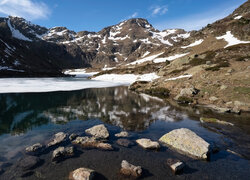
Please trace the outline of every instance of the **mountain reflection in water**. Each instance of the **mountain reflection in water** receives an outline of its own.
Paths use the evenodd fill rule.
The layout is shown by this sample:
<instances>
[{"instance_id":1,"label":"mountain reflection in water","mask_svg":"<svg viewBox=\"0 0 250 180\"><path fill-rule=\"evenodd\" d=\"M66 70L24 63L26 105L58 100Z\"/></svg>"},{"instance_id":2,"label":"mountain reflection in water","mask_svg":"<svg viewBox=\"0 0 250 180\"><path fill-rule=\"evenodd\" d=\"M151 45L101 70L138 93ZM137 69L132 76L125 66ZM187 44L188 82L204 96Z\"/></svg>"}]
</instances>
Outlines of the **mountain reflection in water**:
<instances>
[{"instance_id":1,"label":"mountain reflection in water","mask_svg":"<svg viewBox=\"0 0 250 180\"><path fill-rule=\"evenodd\" d=\"M116 87L114 88L90 89L67 92L62 92L15 94L0 94L0 115L0 134L4 134L8 133L15 134L19 134L24 133L32 128L51 123L60 124L64 124L72 120L83 120L98 119L106 123L121 127L126 130L144 130L153 122L157 120L172 121L181 121L185 116L184 114L179 112L172 107L168 106L161 100L147 95L139 95L128 90L128 87Z\"/></svg>"}]
</instances>

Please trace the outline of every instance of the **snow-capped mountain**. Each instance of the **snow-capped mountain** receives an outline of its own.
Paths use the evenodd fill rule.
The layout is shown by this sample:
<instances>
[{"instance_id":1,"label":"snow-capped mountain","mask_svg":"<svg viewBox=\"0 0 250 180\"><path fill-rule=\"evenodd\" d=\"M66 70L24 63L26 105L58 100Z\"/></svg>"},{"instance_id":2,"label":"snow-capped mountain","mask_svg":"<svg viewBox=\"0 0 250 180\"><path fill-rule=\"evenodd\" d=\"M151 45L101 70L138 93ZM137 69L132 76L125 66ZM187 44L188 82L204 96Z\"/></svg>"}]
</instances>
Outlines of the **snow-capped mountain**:
<instances>
[{"instance_id":1,"label":"snow-capped mountain","mask_svg":"<svg viewBox=\"0 0 250 180\"><path fill-rule=\"evenodd\" d=\"M126 20L115 25L107 27L98 32L89 32L87 31L75 32L64 27L54 27L50 29L33 24L20 17L16 17L0 18L0 76L8 76L12 74L15 76L36 76L43 75L47 76L56 75L61 75L60 70L74 68L82 68L89 67L101 69L105 67L113 67L118 65L135 63L143 58L157 54L162 54L156 57L161 58L158 62L161 62L166 59L174 59L171 57L178 57L182 55L190 54L190 47L196 46L201 44L203 47L194 50L193 53L201 53L201 51L214 50L224 47L225 43L223 39L229 39L233 37L239 41L250 41L249 21L250 17L249 8L249 0L230 15L225 18L207 26L199 31L195 31L187 32L181 29L171 29L160 31L156 29L145 19L138 18Z\"/></svg>"},{"instance_id":2,"label":"snow-capped mountain","mask_svg":"<svg viewBox=\"0 0 250 180\"><path fill-rule=\"evenodd\" d=\"M20 17L9 17L7 18L0 18L0 43L1 47L0 52L0 59L1 73L4 71L12 71L9 73L21 74L27 71L41 72L44 69L48 70L50 68L59 70L67 68L80 68L87 67L102 68L105 66L113 66L127 62L131 62L136 60L147 52L152 52L158 49L167 48L174 45L183 39L188 38L190 34L180 29L174 29L162 31L156 30L146 19L132 19L124 21L116 25L105 28L98 32L90 32L86 31L76 32L70 30L65 27L56 27L48 29L31 23ZM47 65L53 67L41 67L47 63Z\"/></svg>"}]
</instances>

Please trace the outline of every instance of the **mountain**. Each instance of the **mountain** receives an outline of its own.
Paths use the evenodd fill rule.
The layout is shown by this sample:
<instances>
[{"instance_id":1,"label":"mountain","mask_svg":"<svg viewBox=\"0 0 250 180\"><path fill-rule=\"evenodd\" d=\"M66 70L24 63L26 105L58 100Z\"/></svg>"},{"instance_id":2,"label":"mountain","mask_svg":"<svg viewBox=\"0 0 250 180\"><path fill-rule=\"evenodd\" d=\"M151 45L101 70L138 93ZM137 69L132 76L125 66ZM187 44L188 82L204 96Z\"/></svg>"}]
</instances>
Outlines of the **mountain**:
<instances>
[{"instance_id":1,"label":"mountain","mask_svg":"<svg viewBox=\"0 0 250 180\"><path fill-rule=\"evenodd\" d=\"M129 89L162 97L169 98L179 103L185 103L195 105L205 105L220 112L230 112L239 113L242 111L250 111L250 75L250 2L249 0L238 8L230 15L207 26L198 31L191 31L189 37L185 38L166 48L162 46L147 53L131 63L117 66L116 68L107 70L95 75L93 78L101 80L111 77L108 74L130 74L132 73L143 80L142 74L147 74L153 77L158 76L158 78L151 82L135 82Z\"/></svg>"},{"instance_id":2,"label":"mountain","mask_svg":"<svg viewBox=\"0 0 250 180\"><path fill-rule=\"evenodd\" d=\"M73 31L69 30L65 27L56 27L48 29L31 23L20 17L9 17L7 18L0 18L0 76L60 76L63 69L92 67L93 68L102 68L105 66L114 66L121 63L134 61L140 57L148 51L157 51L157 49L165 48L173 46L183 39L188 38L190 34L180 29L176 29L161 31L155 29L146 19L131 19L120 23L116 25L105 28L99 32L94 32L82 31L77 33Z\"/></svg>"}]
</instances>

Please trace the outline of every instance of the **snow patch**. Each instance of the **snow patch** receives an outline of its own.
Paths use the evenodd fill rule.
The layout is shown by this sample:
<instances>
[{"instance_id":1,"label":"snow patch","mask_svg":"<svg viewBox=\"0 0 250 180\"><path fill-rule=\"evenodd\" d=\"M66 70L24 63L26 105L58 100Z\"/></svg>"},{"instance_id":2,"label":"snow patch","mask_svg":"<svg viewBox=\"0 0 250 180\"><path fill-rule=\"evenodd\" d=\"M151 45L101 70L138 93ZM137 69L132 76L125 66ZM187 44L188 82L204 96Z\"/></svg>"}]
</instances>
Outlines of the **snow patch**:
<instances>
[{"instance_id":1,"label":"snow patch","mask_svg":"<svg viewBox=\"0 0 250 180\"><path fill-rule=\"evenodd\" d=\"M233 18L237 20L242 18L242 16L235 16L237 17Z\"/></svg>"},{"instance_id":2,"label":"snow patch","mask_svg":"<svg viewBox=\"0 0 250 180\"><path fill-rule=\"evenodd\" d=\"M239 40L236 38L234 36L231 32L232 31L227 31L225 35L218 37L215 38L218 39L224 39L228 44L223 48L227 48L227 47L239 44L250 43L250 41L243 41Z\"/></svg>"},{"instance_id":3,"label":"snow patch","mask_svg":"<svg viewBox=\"0 0 250 180\"><path fill-rule=\"evenodd\" d=\"M192 75L182 75L180 76L171 78L164 80L167 81L175 80L179 79L192 77Z\"/></svg>"},{"instance_id":4,"label":"snow patch","mask_svg":"<svg viewBox=\"0 0 250 180\"><path fill-rule=\"evenodd\" d=\"M151 53L148 51L147 52L146 51L142 57L143 57L143 58Z\"/></svg>"},{"instance_id":5,"label":"snow patch","mask_svg":"<svg viewBox=\"0 0 250 180\"><path fill-rule=\"evenodd\" d=\"M106 74L98 76L92 79L95 80L104 81L120 83L131 84L135 82L136 81L151 81L160 77L154 73L151 73L147 74L140 75L130 74Z\"/></svg>"},{"instance_id":6,"label":"snow patch","mask_svg":"<svg viewBox=\"0 0 250 180\"><path fill-rule=\"evenodd\" d=\"M149 56L145 58L140 59L126 65L131 65L140 64L145 62L154 60L156 58L164 53L165 52L161 52L161 53L155 55Z\"/></svg>"},{"instance_id":7,"label":"snow patch","mask_svg":"<svg viewBox=\"0 0 250 180\"><path fill-rule=\"evenodd\" d=\"M201 44L201 43L205 40L201 39L199 40L198 40L191 44L187 46L183 46L180 48L187 48L196 46Z\"/></svg>"},{"instance_id":8,"label":"snow patch","mask_svg":"<svg viewBox=\"0 0 250 180\"><path fill-rule=\"evenodd\" d=\"M8 27L9 25L10 30L12 33L12 35L14 38L26 41L33 41L31 40L25 36L18 30L17 30L13 27L12 26L10 22L10 19L7 20Z\"/></svg>"},{"instance_id":9,"label":"snow patch","mask_svg":"<svg viewBox=\"0 0 250 180\"><path fill-rule=\"evenodd\" d=\"M190 53L186 53L182 54L178 54L164 58L157 58L152 62L157 63L159 63L167 61L165 60L172 61L178 58L188 55Z\"/></svg>"},{"instance_id":10,"label":"snow patch","mask_svg":"<svg viewBox=\"0 0 250 180\"><path fill-rule=\"evenodd\" d=\"M72 70L67 70L63 72L64 74L69 75L73 75L77 77L89 77L94 75L100 72L86 72L86 69L70 69Z\"/></svg>"}]
</instances>

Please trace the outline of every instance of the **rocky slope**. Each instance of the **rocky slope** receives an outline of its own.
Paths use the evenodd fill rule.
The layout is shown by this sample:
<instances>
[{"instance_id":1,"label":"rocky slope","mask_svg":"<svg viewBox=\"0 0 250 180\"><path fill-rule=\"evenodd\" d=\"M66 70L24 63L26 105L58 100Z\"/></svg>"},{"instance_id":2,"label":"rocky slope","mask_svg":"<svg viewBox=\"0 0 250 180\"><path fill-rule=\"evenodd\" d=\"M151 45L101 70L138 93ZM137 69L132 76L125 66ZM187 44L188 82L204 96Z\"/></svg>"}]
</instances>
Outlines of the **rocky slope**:
<instances>
[{"instance_id":1,"label":"rocky slope","mask_svg":"<svg viewBox=\"0 0 250 180\"><path fill-rule=\"evenodd\" d=\"M187 103L195 105L205 105L220 112L233 112L238 113L242 111L250 111L250 84L249 80L250 68L250 13L250 2L249 0L227 17L212 24L210 24L198 31L194 31L190 32L190 37L182 40L173 46L166 48L158 49L144 57L139 58L134 62L118 68L106 71L96 75L105 78L105 74L117 73L121 73L125 74L133 72L135 74L151 73L154 72L160 77L152 82L134 83L130 89L140 92L145 92L153 95L162 96L165 98L170 97L179 103Z\"/></svg>"},{"instance_id":2,"label":"rocky slope","mask_svg":"<svg viewBox=\"0 0 250 180\"><path fill-rule=\"evenodd\" d=\"M7 18L0 18L0 76L47 76L60 75L61 69L80 68L84 68L88 67L97 68L102 68L105 66L115 66L127 62L132 62L145 54L160 49L173 46L183 39L187 38L191 34L179 29L159 31L154 28L144 19L131 19L120 23L116 25L105 28L99 32L94 32L82 31L77 33L64 27L56 27L49 29L31 23L22 18L16 17L9 17Z\"/></svg>"}]
</instances>

